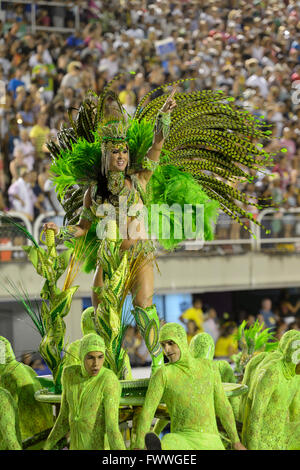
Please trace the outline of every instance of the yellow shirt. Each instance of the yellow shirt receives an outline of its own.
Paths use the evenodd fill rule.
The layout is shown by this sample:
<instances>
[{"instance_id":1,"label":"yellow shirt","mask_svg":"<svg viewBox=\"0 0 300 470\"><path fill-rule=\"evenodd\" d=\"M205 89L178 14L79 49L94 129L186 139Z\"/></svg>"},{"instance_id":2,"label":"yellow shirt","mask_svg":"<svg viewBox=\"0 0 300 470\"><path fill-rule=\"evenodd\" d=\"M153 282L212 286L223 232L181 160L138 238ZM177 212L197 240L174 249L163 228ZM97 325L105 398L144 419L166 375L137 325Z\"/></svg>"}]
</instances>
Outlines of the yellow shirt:
<instances>
[{"instance_id":1,"label":"yellow shirt","mask_svg":"<svg viewBox=\"0 0 300 470\"><path fill-rule=\"evenodd\" d=\"M50 130L48 127L42 127L38 125L34 125L30 132L30 138L34 138L35 140L35 146L37 154L37 156L41 158L43 155L43 149L42 151L43 146L47 140Z\"/></svg>"},{"instance_id":2,"label":"yellow shirt","mask_svg":"<svg viewBox=\"0 0 300 470\"><path fill-rule=\"evenodd\" d=\"M234 339L234 335L230 335L227 337L221 337L217 340L215 350L215 357L228 356L237 352L238 348L238 346L237 341ZM229 352L229 347L231 346L234 350L234 352Z\"/></svg>"},{"instance_id":3,"label":"yellow shirt","mask_svg":"<svg viewBox=\"0 0 300 470\"><path fill-rule=\"evenodd\" d=\"M197 326L200 331L198 332L202 332L204 331L202 326L203 324L203 313L202 309L197 309L193 307L192 307L188 309L182 314L182 318L195 321L195 322Z\"/></svg>"}]
</instances>

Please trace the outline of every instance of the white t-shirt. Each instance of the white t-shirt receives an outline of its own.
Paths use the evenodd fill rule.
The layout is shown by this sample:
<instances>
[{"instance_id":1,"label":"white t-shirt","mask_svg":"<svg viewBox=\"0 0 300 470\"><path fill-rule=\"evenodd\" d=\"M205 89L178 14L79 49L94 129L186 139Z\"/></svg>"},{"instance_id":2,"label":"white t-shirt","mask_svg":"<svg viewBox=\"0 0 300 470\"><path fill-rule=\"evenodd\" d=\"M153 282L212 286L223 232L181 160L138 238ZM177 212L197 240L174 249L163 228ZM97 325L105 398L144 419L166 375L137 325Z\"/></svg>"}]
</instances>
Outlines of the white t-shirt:
<instances>
[{"instance_id":1,"label":"white t-shirt","mask_svg":"<svg viewBox=\"0 0 300 470\"><path fill-rule=\"evenodd\" d=\"M264 77L254 74L247 79L246 84L247 86L252 87L258 87L263 98L267 98L268 92L268 83Z\"/></svg>"},{"instance_id":2,"label":"white t-shirt","mask_svg":"<svg viewBox=\"0 0 300 470\"><path fill-rule=\"evenodd\" d=\"M44 192L49 193L49 198L50 198L53 205L58 212L64 212L62 207L58 200L54 187L53 182L49 179L45 181L44 188L43 187ZM48 211L52 211L53 209L50 202L46 199L45 200L46 210Z\"/></svg>"},{"instance_id":3,"label":"white t-shirt","mask_svg":"<svg viewBox=\"0 0 300 470\"><path fill-rule=\"evenodd\" d=\"M22 212L28 214L32 217L34 216L34 205L37 199L29 183L26 183L23 178L20 177L9 187L8 192L10 202L12 209L18 212ZM14 198L15 195L19 196L19 198L23 201L24 205L19 200Z\"/></svg>"}]
</instances>

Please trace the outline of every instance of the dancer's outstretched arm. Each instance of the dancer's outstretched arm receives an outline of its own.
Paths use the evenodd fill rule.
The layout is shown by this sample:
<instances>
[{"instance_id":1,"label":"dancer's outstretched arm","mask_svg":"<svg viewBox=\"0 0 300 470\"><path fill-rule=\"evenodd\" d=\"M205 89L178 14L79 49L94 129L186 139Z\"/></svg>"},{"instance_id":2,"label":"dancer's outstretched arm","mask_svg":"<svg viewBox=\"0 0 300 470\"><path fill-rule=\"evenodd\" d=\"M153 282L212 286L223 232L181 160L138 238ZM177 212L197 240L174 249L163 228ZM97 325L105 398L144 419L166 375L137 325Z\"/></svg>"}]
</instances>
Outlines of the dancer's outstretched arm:
<instances>
[{"instance_id":1,"label":"dancer's outstretched arm","mask_svg":"<svg viewBox=\"0 0 300 470\"><path fill-rule=\"evenodd\" d=\"M146 185L151 178L152 174L159 162L160 155L169 126L170 122L170 114L173 109L177 106L174 97L177 87L175 86L158 114L157 118L156 127L153 139L152 145L148 151L143 163L144 170L139 172L138 176L142 184Z\"/></svg>"},{"instance_id":2,"label":"dancer's outstretched arm","mask_svg":"<svg viewBox=\"0 0 300 470\"><path fill-rule=\"evenodd\" d=\"M226 431L232 444L234 449L245 449L241 443L237 432L235 420L232 408L226 396L221 380L220 374L214 374L215 379L214 388L214 397L215 409L216 415L220 418L222 425Z\"/></svg>"}]
</instances>

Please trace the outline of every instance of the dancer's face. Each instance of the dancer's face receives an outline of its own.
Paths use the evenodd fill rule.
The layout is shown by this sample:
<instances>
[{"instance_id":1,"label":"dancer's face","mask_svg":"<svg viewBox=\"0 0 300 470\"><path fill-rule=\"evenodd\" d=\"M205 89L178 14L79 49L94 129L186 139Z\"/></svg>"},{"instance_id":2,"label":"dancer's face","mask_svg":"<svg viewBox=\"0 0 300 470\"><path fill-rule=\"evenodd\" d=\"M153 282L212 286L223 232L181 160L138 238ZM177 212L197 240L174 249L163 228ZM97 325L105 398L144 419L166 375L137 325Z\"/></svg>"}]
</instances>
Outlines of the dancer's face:
<instances>
[{"instance_id":1,"label":"dancer's face","mask_svg":"<svg viewBox=\"0 0 300 470\"><path fill-rule=\"evenodd\" d=\"M94 351L90 352L85 356L84 363L85 368L89 376L96 376L100 371L103 365L105 357L103 352L99 351Z\"/></svg>"},{"instance_id":2,"label":"dancer's face","mask_svg":"<svg viewBox=\"0 0 300 470\"><path fill-rule=\"evenodd\" d=\"M166 341L162 341L161 344L163 351L165 355L168 359L170 363L174 363L178 361L179 360L181 355L180 350L178 346L174 341L170 340Z\"/></svg>"},{"instance_id":3,"label":"dancer's face","mask_svg":"<svg viewBox=\"0 0 300 470\"><path fill-rule=\"evenodd\" d=\"M127 144L121 144L112 147L109 152L109 170L114 171L125 171L126 167L128 164L129 156L128 149L126 145Z\"/></svg>"}]
</instances>

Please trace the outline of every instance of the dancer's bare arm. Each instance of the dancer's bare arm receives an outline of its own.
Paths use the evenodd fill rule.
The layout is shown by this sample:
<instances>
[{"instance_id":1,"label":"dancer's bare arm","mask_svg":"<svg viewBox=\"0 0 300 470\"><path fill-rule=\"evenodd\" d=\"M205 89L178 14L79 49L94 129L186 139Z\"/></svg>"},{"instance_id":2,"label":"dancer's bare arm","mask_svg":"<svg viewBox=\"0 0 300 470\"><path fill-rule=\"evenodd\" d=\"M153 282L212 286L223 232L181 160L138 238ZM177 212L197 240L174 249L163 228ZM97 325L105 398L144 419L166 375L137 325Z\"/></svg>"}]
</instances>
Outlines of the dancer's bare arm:
<instances>
[{"instance_id":1,"label":"dancer's bare arm","mask_svg":"<svg viewBox=\"0 0 300 470\"><path fill-rule=\"evenodd\" d=\"M154 162L159 162L160 155L164 142L164 138L163 133L161 128L159 132L155 132L152 145L147 153L146 158ZM177 87L175 86L172 90L170 96L169 96L161 109L161 113L171 113L173 109L177 106L174 96L176 92ZM152 175L153 171L149 169L145 169L139 173L139 178L142 184L146 185L150 179Z\"/></svg>"}]
</instances>

